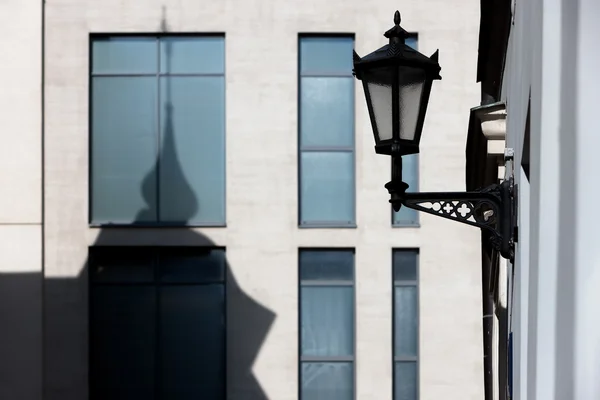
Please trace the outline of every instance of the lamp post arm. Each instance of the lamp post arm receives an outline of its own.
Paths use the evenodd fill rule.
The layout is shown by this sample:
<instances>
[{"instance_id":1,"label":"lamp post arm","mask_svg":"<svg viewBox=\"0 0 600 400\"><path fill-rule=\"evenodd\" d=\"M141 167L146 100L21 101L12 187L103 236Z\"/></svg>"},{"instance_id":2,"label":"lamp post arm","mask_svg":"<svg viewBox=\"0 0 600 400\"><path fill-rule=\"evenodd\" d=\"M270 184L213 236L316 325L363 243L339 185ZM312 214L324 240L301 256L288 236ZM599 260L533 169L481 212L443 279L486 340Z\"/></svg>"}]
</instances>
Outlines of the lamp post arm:
<instances>
[{"instance_id":1,"label":"lamp post arm","mask_svg":"<svg viewBox=\"0 0 600 400\"><path fill-rule=\"evenodd\" d=\"M390 201L397 212L402 206L444 218L463 223L480 228L490 233L492 245L503 257L512 261L514 257L515 228L516 224L515 195L512 178L499 184L494 184L480 190L467 192L429 192L415 193L405 192L407 184L395 185L391 182L385 185L391 195Z\"/></svg>"}]
</instances>

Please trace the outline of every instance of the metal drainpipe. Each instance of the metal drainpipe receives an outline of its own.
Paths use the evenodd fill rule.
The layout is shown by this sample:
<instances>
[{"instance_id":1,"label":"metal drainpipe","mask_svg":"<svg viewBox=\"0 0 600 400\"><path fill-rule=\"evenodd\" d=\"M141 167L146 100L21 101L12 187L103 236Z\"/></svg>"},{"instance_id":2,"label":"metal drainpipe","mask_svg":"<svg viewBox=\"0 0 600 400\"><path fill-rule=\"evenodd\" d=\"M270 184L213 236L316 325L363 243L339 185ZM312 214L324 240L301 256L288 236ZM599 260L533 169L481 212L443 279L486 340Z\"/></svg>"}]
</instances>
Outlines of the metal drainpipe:
<instances>
[{"instance_id":1,"label":"metal drainpipe","mask_svg":"<svg viewBox=\"0 0 600 400\"><path fill-rule=\"evenodd\" d=\"M492 354L493 339L494 301L490 291L490 286L493 257L489 248L486 233L482 232L481 240L482 264L482 315L483 337L483 346L484 388L484 396L485 400L494 400L494 389L493 358ZM491 104L497 101L496 97L492 94L488 93L484 90L483 82L481 82L481 105Z\"/></svg>"},{"instance_id":2,"label":"metal drainpipe","mask_svg":"<svg viewBox=\"0 0 600 400\"><path fill-rule=\"evenodd\" d=\"M493 299L490 293L489 288L492 267L490 258L487 250L485 234L482 231L482 307L483 315L482 319L483 331L483 347L484 387L485 400L493 400L493 381L494 383L493 368L492 346L493 338Z\"/></svg>"}]
</instances>

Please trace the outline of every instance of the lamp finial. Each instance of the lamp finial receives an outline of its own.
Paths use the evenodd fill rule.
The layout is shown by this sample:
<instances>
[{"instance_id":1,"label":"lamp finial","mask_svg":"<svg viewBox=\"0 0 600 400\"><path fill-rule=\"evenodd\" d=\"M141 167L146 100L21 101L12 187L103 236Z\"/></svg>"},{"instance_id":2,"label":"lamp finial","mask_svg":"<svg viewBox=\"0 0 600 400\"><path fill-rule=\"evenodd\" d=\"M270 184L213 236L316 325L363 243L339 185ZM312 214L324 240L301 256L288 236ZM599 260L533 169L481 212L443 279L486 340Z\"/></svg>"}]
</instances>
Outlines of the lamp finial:
<instances>
[{"instance_id":1,"label":"lamp finial","mask_svg":"<svg viewBox=\"0 0 600 400\"><path fill-rule=\"evenodd\" d=\"M405 37L408 37L408 33L400 26L401 19L400 12L396 9L394 16L394 27L385 32L384 36L390 40L390 44L393 43L399 44L398 43L404 44Z\"/></svg>"},{"instance_id":2,"label":"lamp finial","mask_svg":"<svg viewBox=\"0 0 600 400\"><path fill-rule=\"evenodd\" d=\"M394 16L394 24L398 27L401 21L401 17L400 14L398 10L396 10Z\"/></svg>"}]
</instances>

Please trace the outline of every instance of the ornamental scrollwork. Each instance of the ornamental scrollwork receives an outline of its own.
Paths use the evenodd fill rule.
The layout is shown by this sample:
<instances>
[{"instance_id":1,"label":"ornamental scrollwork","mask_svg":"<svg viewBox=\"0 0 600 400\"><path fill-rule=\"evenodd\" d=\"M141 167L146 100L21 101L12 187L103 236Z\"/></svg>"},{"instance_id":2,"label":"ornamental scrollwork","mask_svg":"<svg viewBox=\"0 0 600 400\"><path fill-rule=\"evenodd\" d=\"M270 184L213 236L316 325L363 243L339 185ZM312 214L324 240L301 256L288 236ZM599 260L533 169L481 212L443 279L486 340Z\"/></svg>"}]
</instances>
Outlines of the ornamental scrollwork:
<instances>
[{"instance_id":1,"label":"ornamental scrollwork","mask_svg":"<svg viewBox=\"0 0 600 400\"><path fill-rule=\"evenodd\" d=\"M492 185L477 191L469 192L449 192L415 193L405 192L399 184L387 186L393 199L389 200L397 207L403 206L444 218L460 222L486 230L491 233L490 242L506 259L512 259L514 255L513 230L512 216L515 210L512 183L506 181L498 185Z\"/></svg>"}]
</instances>

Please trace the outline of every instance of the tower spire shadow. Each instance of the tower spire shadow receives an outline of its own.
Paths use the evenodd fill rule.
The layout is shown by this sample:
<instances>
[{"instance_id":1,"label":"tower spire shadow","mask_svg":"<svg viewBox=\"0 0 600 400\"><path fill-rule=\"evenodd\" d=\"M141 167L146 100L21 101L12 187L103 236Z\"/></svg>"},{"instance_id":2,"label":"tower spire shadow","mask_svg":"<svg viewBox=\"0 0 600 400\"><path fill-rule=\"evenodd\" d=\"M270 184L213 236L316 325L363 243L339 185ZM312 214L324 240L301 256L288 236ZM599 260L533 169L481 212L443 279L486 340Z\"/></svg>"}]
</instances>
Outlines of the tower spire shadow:
<instances>
[{"instance_id":1,"label":"tower spire shadow","mask_svg":"<svg viewBox=\"0 0 600 400\"><path fill-rule=\"evenodd\" d=\"M144 223L134 227L104 227L100 229L80 274L74 278L54 278L45 280L45 324L44 347L45 368L44 399L49 400L80 400L88 397L92 400L112 400L142 398L173 399L194 397L206 400L269 400L253 372L253 366L276 316L272 311L257 302L240 287L221 247L206 235L185 225L200 211L201 202L189 183L179 160L175 128L177 115L170 79L162 75L159 85L165 100L161 110L161 145L154 165L139 184L145 204L136 214L135 221ZM197 288L198 284L169 286L158 278L163 272L176 269L192 275L201 270L200 275L213 271L215 254L222 254L223 273L221 299L205 297L206 292ZM134 279L131 285L114 285L115 289L99 296L95 281L99 288L113 287L98 279L99 272L106 271L106 260L118 269L119 279ZM177 227L152 226L147 223L162 215L161 202L169 205L169 224ZM170 70L173 48L168 40L163 41L166 69ZM214 307L223 307L223 314L216 320L201 313L214 313ZM161 352L166 340L173 340L177 351ZM222 344L223 349L214 365L203 361L213 356ZM164 6L160 31L169 32ZM169 191L160 194L160 181L168 178ZM195 393L199 387L216 389L212 392ZM218 375L222 377L219 391L213 383ZM205 336L209 342L198 342L196 335ZM160 167L169 162L168 175ZM165 328L160 320L173 321ZM213 334L221 328L224 337ZM151 317L159 322L147 324ZM191 347L185 348L186 343L196 343ZM116 254L120 259L109 258Z\"/></svg>"}]
</instances>

